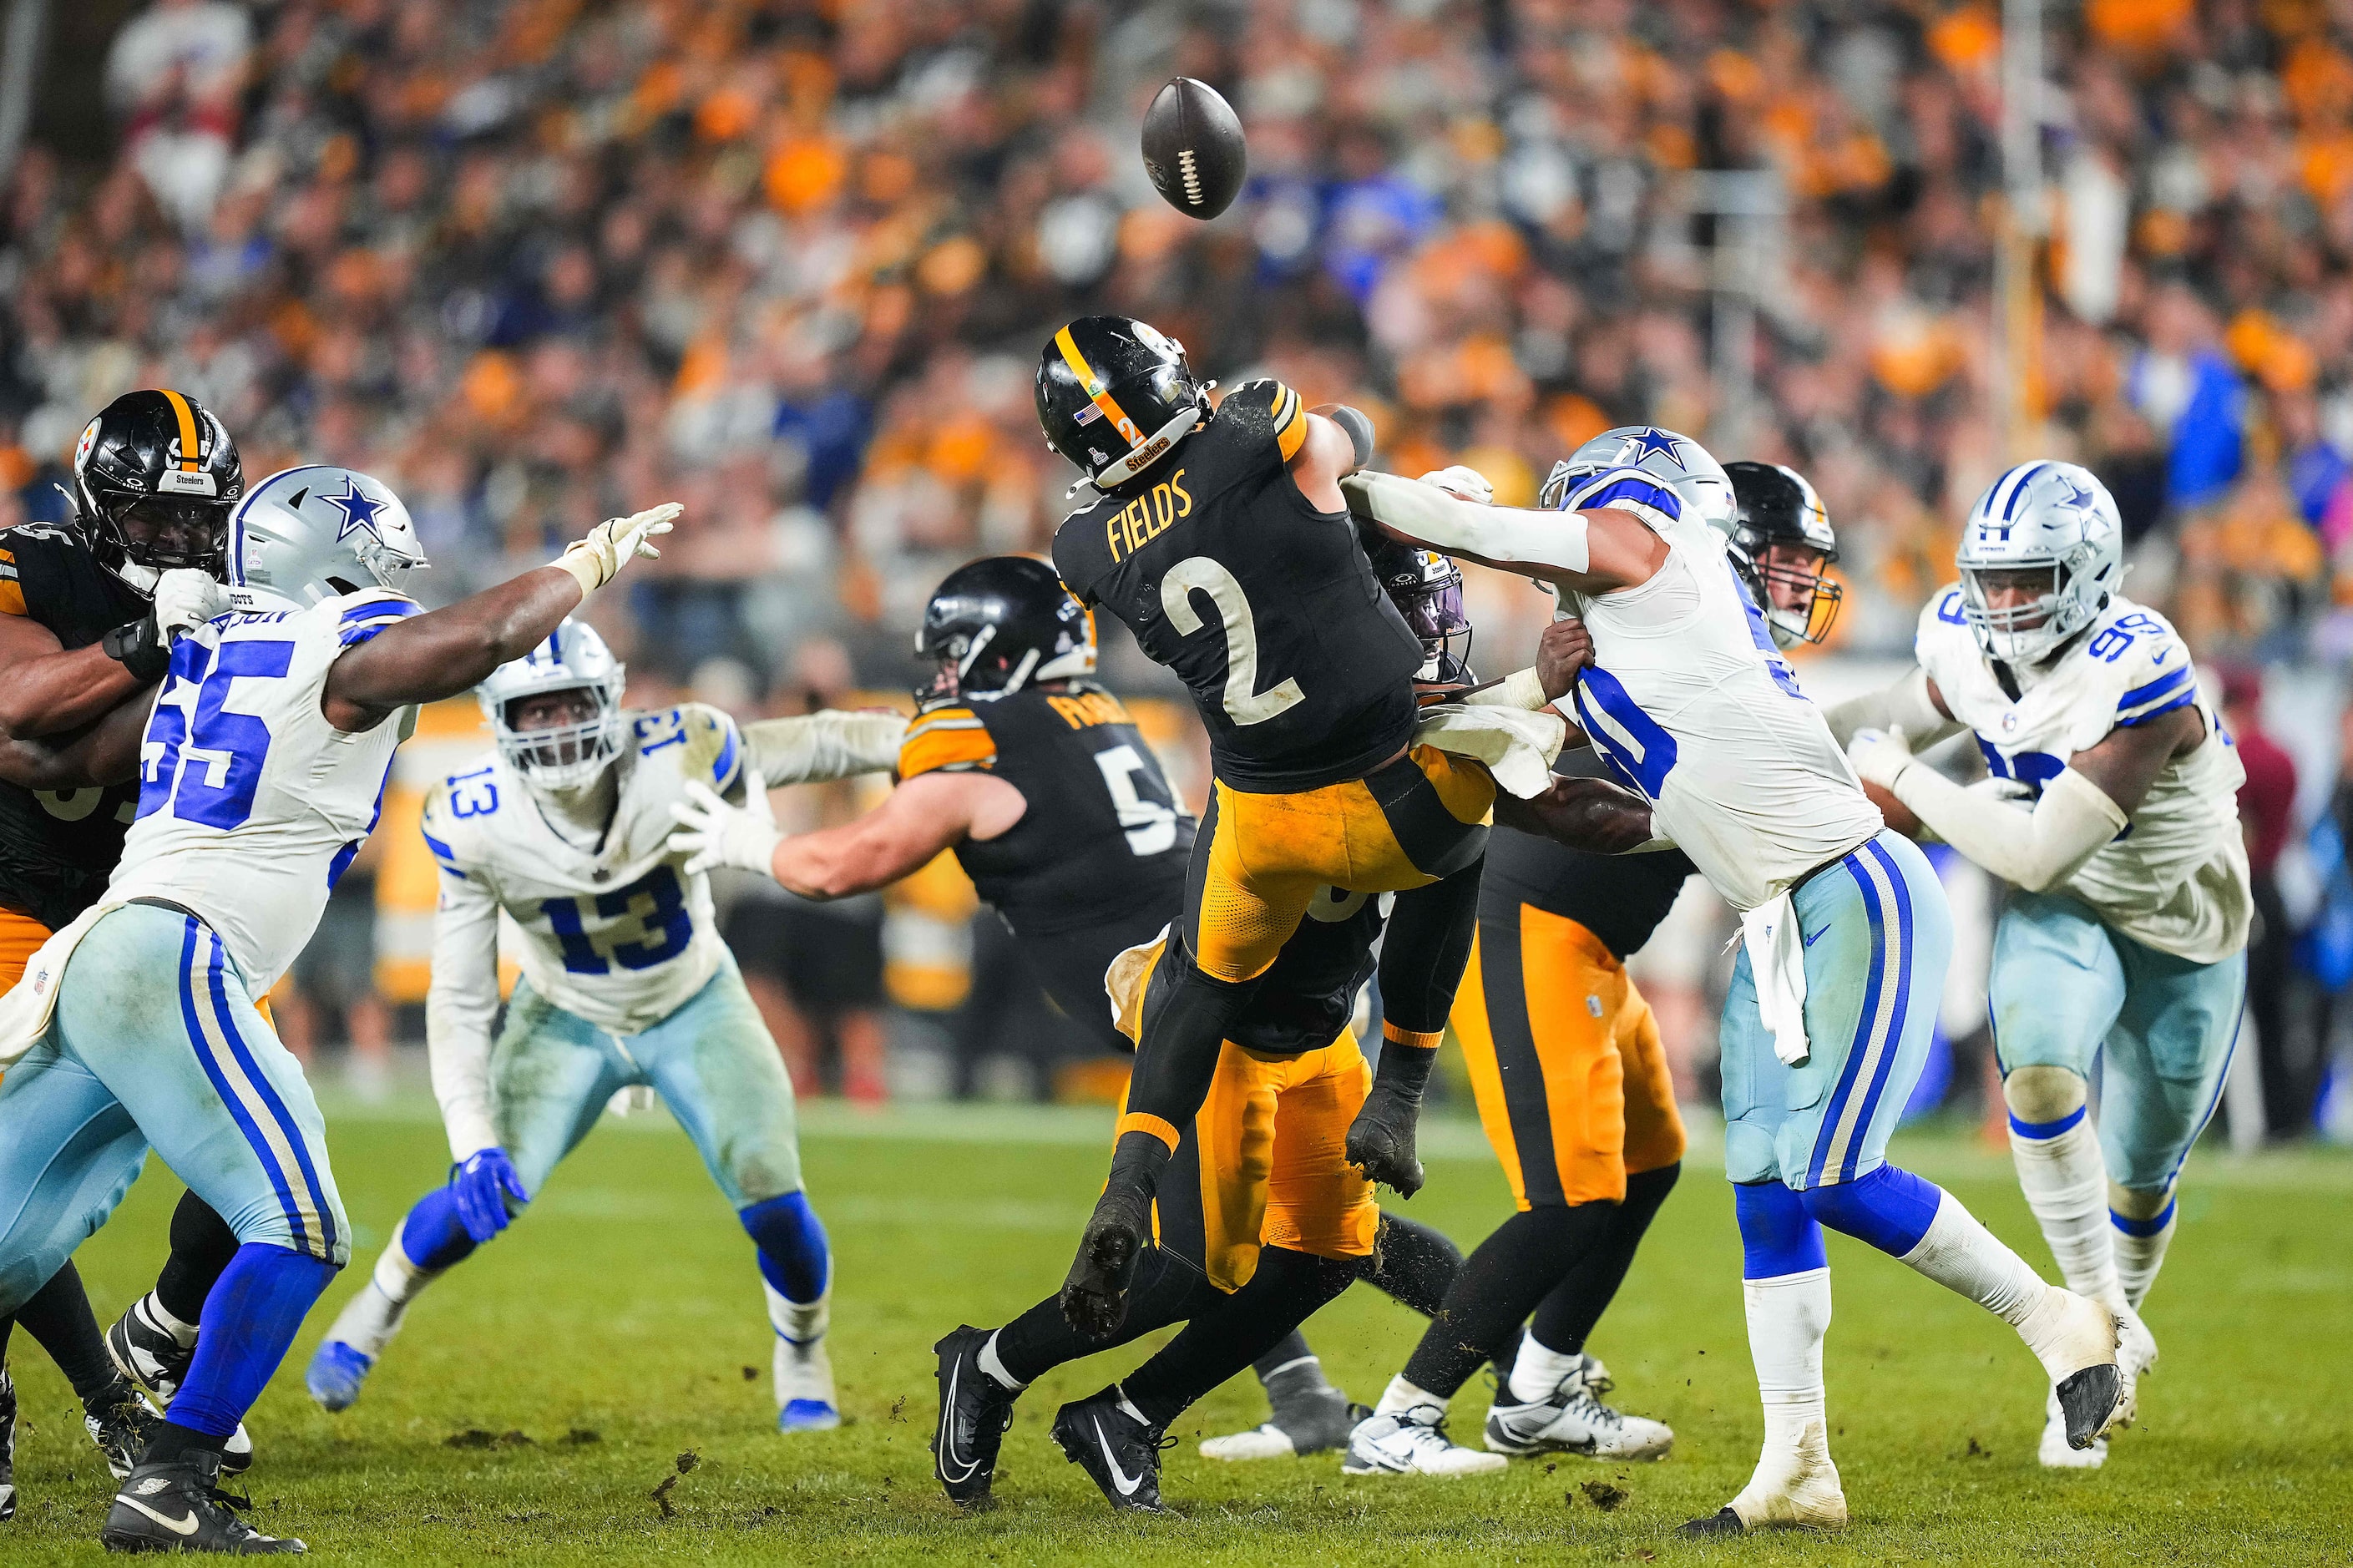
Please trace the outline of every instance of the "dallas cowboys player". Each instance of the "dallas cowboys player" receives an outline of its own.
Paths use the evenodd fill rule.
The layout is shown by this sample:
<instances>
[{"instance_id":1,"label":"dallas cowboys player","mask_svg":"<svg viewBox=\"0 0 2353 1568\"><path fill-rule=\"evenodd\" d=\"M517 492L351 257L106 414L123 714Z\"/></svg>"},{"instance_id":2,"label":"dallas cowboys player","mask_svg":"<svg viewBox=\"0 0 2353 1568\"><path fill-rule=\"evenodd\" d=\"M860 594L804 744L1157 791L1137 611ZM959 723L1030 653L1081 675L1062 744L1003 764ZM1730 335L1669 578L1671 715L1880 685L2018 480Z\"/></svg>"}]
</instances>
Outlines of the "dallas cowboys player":
<instances>
[{"instance_id":1,"label":"dallas cowboys player","mask_svg":"<svg viewBox=\"0 0 2353 1568\"><path fill-rule=\"evenodd\" d=\"M1889 790L1931 831L2014 887L1996 931L1990 997L2015 1163L2023 1190L2070 1288L2109 1304L2126 1323L2122 1365L2130 1378L2156 1361L2156 1343L2137 1318L2173 1233L2177 1176L2219 1096L2244 1000L2252 890L2234 795L2244 772L2174 629L2161 616L2121 595L2121 520L2102 481L2075 465L2041 461L2010 469L1975 504L1958 551L1959 584L1936 594L1919 619L1916 669L1887 689L1844 703L1828 716L1863 778ZM1992 774L1988 785L1965 789L1914 761L1913 751L1970 731ZM2096 1468L2106 1447L2071 1448L2053 1402L2040 1448L2044 1466ZM2097 1132L2085 1113L2094 1059L2104 1064Z\"/></svg>"},{"instance_id":2,"label":"dallas cowboys player","mask_svg":"<svg viewBox=\"0 0 2353 1568\"><path fill-rule=\"evenodd\" d=\"M1950 944L1950 921L1937 879L1915 845L1887 830L1815 708L1804 697L1725 552L1735 498L1725 472L1695 441L1652 427L1600 436L1555 468L1539 511L1492 507L1383 474L1344 479L1353 510L1411 541L1529 575L1553 586L1590 633L1592 658L1574 693L1575 716L1607 760L1642 793L1654 836L1677 844L1742 918L1744 942L1721 1022L1727 1159L1746 1252L1744 1292L1767 1428L1753 1479L1726 1509L1684 1527L1694 1534L1739 1533L1767 1525L1842 1525L1847 1509L1829 1448L1820 1352L1831 1305L1821 1225L1855 1236L1994 1311L2017 1331L2060 1388L2073 1443L2086 1445L2126 1411L2116 1364L2116 1319L2101 1305L2045 1283L1948 1194L1885 1161L1886 1141L1923 1065Z\"/></svg>"},{"instance_id":3,"label":"dallas cowboys player","mask_svg":"<svg viewBox=\"0 0 2353 1568\"><path fill-rule=\"evenodd\" d=\"M223 1445L281 1359L302 1317L348 1255L348 1233L316 1105L300 1068L254 1006L314 931L331 889L372 829L406 707L459 692L538 642L670 523L675 505L599 524L555 563L428 615L397 590L424 558L404 507L377 480L337 467L287 469L256 485L231 515L227 554L232 610L178 639L140 747L142 794L121 861L101 900L37 950L0 1012L0 1190L21 1196L0 1232L0 1279L46 1279L113 1209L152 1146L232 1226L241 1246L206 1301L195 1361L111 1510L101 1538L112 1548L300 1552L301 1542L263 1536L233 1513L217 1486Z\"/></svg>"},{"instance_id":4,"label":"dallas cowboys player","mask_svg":"<svg viewBox=\"0 0 2353 1568\"><path fill-rule=\"evenodd\" d=\"M329 1411L347 1408L418 1292L505 1227L620 1089L644 1085L659 1093L690 1134L755 1246L775 1338L774 1371L780 1430L828 1429L839 1424L825 1338L829 1314L830 1260L825 1232L801 1185L793 1091L779 1055L714 925L707 875L667 849L671 807L690 779L764 807L766 784L839 778L891 766L906 724L898 715L828 712L737 728L723 711L700 704L631 715L621 709L625 674L593 627L569 620L523 658L499 668L478 691L496 749L430 792L422 832L442 871L427 1014L432 1068L455 1163L447 1184L419 1200L310 1363L308 1388ZM494 1044L500 914L521 930L522 977Z\"/></svg>"}]
</instances>

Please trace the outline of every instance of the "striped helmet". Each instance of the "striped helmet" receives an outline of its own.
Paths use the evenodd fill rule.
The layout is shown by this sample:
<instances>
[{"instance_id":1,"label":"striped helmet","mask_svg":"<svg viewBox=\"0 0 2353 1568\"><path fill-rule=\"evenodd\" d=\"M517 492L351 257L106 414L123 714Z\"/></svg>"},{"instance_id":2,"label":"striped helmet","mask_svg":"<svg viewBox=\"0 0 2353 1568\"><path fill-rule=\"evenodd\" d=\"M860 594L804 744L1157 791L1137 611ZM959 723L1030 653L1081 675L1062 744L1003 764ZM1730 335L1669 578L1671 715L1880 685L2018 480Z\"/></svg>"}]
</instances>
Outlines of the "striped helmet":
<instances>
[{"instance_id":1,"label":"striped helmet","mask_svg":"<svg viewBox=\"0 0 2353 1568\"><path fill-rule=\"evenodd\" d=\"M2123 530L2116 504L2100 479L2080 466L2052 460L2017 466L1999 478L1972 508L1957 552L1963 614L1985 654L2012 666L2038 664L2094 619L2121 584Z\"/></svg>"},{"instance_id":2,"label":"striped helmet","mask_svg":"<svg viewBox=\"0 0 2353 1568\"><path fill-rule=\"evenodd\" d=\"M627 673L598 633L586 622L567 618L527 655L500 666L475 689L503 761L530 787L558 791L575 789L590 782L618 755L628 730L621 705ZM528 698L574 689L586 693L595 710L588 718L522 731L513 726L514 705Z\"/></svg>"},{"instance_id":3,"label":"striped helmet","mask_svg":"<svg viewBox=\"0 0 2353 1568\"><path fill-rule=\"evenodd\" d=\"M282 470L256 484L230 516L227 580L232 604L239 610L302 608L323 600L376 586L404 593L407 576L427 562L406 507L384 482L353 469L313 464Z\"/></svg>"},{"instance_id":4,"label":"striped helmet","mask_svg":"<svg viewBox=\"0 0 2353 1568\"><path fill-rule=\"evenodd\" d=\"M1567 458L1556 464L1540 492L1539 506L1548 510L1563 510L1574 499L1579 510L1607 503L1605 499L1641 500L1630 489L1625 497L1605 498L1591 483L1606 472L1623 471L1630 481L1644 477L1672 490L1689 513L1727 537L1736 510L1733 485L1725 469L1699 441L1655 426L1628 426L1612 429L1585 443Z\"/></svg>"}]
</instances>

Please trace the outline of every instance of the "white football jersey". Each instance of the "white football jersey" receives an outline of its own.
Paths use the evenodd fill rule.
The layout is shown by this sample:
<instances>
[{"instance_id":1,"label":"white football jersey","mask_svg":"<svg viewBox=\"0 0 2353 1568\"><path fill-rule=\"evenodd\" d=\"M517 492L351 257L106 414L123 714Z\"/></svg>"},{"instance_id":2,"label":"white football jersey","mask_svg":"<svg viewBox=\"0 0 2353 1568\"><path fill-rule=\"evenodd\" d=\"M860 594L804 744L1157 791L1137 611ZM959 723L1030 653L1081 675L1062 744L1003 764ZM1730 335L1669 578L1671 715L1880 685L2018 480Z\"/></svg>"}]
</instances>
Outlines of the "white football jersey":
<instances>
[{"instance_id":1,"label":"white football jersey","mask_svg":"<svg viewBox=\"0 0 2353 1568\"><path fill-rule=\"evenodd\" d=\"M714 708L691 705L630 717L629 742L614 765L619 777L615 816L603 842L594 852L577 847L549 826L527 786L494 751L429 790L423 809L423 834L444 875L437 925L477 946L494 940L495 923L477 920L486 900L510 915L524 939L517 958L534 991L548 1002L617 1036L638 1034L675 1011L707 984L723 959L706 875L684 871L687 856L669 850L672 803L683 801L689 779L726 793L742 775L745 750L733 719ZM447 963L438 930L428 1016L498 1000L488 952L472 963ZM479 986L489 976L488 998L445 994L454 985Z\"/></svg>"},{"instance_id":2,"label":"white football jersey","mask_svg":"<svg viewBox=\"0 0 2353 1568\"><path fill-rule=\"evenodd\" d=\"M2244 946L2251 918L2250 874L2235 802L2244 770L2217 713L2201 694L2187 649L2165 617L2117 595L2055 663L2042 670L2019 672L2021 696L2012 700L1965 622L1958 586L1936 594L1920 616L1915 654L1952 716L1973 731L1991 773L2027 785L2035 795L2081 753L2116 730L2193 705L2205 721L2209 739L2163 769L2124 832L2095 854L2065 886L2123 935L2190 962L2214 963Z\"/></svg>"},{"instance_id":3,"label":"white football jersey","mask_svg":"<svg viewBox=\"0 0 2353 1568\"><path fill-rule=\"evenodd\" d=\"M1630 470L1624 482L1602 487L1583 502L1632 511L1670 543L1669 559L1646 584L1598 595L1562 594L1563 612L1582 617L1591 636L1595 657L1575 692L1577 717L1600 753L1652 803L1655 830L1683 848L1719 895L1744 913L1766 904L1805 873L1859 847L1884 826L1827 725L1772 644L1761 614L1735 575L1720 536L1648 476Z\"/></svg>"},{"instance_id":4,"label":"white football jersey","mask_svg":"<svg viewBox=\"0 0 2353 1568\"><path fill-rule=\"evenodd\" d=\"M252 994L260 995L275 984L311 937L332 889L375 826L405 714L358 733L339 731L325 719L321 703L328 672L340 654L418 610L417 604L387 590L373 589L291 611L229 614L179 638L141 746L139 811L109 887L109 900L157 898L186 908L214 928Z\"/></svg>"}]
</instances>

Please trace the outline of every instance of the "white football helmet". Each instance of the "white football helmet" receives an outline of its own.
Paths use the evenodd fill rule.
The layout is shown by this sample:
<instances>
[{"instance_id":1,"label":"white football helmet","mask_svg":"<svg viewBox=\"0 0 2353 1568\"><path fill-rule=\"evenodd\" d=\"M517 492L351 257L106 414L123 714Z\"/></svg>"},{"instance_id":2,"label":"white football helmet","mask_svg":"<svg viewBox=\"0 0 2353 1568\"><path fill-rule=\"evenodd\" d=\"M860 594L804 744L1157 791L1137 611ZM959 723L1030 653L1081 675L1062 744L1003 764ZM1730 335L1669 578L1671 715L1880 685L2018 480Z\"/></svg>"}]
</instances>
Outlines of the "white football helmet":
<instances>
[{"instance_id":1,"label":"white football helmet","mask_svg":"<svg viewBox=\"0 0 2353 1568\"><path fill-rule=\"evenodd\" d=\"M406 508L381 480L343 467L311 465L281 470L257 484L237 505L230 518L227 565L231 604L239 610L301 609L328 598L377 586L403 593L408 574L427 563Z\"/></svg>"},{"instance_id":2,"label":"white football helmet","mask_svg":"<svg viewBox=\"0 0 2353 1568\"><path fill-rule=\"evenodd\" d=\"M1539 507L1561 510L1574 499L1580 509L1602 503L1599 497L1581 494L1592 479L1608 471L1637 469L1674 490L1692 514L1728 538L1736 507L1733 486L1725 469L1703 445L1688 437L1651 426L1615 428L1587 442L1567 458L1556 463L1540 490Z\"/></svg>"},{"instance_id":3,"label":"white football helmet","mask_svg":"<svg viewBox=\"0 0 2353 1568\"><path fill-rule=\"evenodd\" d=\"M475 689L502 758L529 786L554 791L575 789L590 782L619 754L628 731L621 704L627 674L599 634L585 622L567 619L527 655L500 666ZM596 705L594 717L578 722L519 731L510 721L513 704L525 698L574 689L588 692Z\"/></svg>"},{"instance_id":4,"label":"white football helmet","mask_svg":"<svg viewBox=\"0 0 2353 1568\"><path fill-rule=\"evenodd\" d=\"M1965 528L1956 558L1961 582L1963 613L1982 651L2011 666L2038 664L2094 619L2121 584L2123 531L2117 506L2102 482L2087 469L2073 464L2047 460L2017 466L2001 476L1975 503ZM2018 587L2021 574L2031 577L2034 595L2024 602L1992 603L1996 590Z\"/></svg>"}]
</instances>

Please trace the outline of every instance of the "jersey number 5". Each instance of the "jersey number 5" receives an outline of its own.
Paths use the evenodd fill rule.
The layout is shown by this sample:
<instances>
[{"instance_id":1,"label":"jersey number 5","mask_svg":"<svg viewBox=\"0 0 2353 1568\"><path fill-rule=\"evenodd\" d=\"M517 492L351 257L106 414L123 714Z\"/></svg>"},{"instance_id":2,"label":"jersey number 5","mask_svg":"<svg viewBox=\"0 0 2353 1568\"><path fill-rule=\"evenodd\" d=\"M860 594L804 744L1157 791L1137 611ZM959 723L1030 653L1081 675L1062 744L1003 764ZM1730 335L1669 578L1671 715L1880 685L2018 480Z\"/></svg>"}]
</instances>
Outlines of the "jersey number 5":
<instances>
[{"instance_id":1,"label":"jersey number 5","mask_svg":"<svg viewBox=\"0 0 2353 1568\"><path fill-rule=\"evenodd\" d=\"M1171 802L1145 798L1138 787L1139 779L1154 784L1155 778L1133 745L1123 743L1094 753L1094 760L1101 772L1133 855L1142 858L1161 854L1173 847L1176 837L1177 815Z\"/></svg>"},{"instance_id":2,"label":"jersey number 5","mask_svg":"<svg viewBox=\"0 0 2353 1568\"><path fill-rule=\"evenodd\" d=\"M1287 678L1265 693L1257 691L1259 654L1252 611L1239 580L1222 563L1204 555L1178 561L1163 577L1160 592L1163 609L1180 636L1192 636L1206 625L1193 605L1190 595L1197 590L1208 595L1221 617L1228 648L1228 670L1221 699L1225 711L1238 728L1269 721L1305 700L1296 679Z\"/></svg>"},{"instance_id":3,"label":"jersey number 5","mask_svg":"<svg viewBox=\"0 0 2353 1568\"><path fill-rule=\"evenodd\" d=\"M176 644L164 697L157 701L141 747L141 795L137 815L143 818L168 804L174 817L223 830L234 829L248 819L272 735L260 717L226 710L236 679L282 679L290 668L294 645L291 641L236 641L211 649L190 637ZM189 687L194 687L193 718L184 700Z\"/></svg>"}]
</instances>

